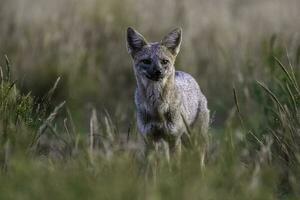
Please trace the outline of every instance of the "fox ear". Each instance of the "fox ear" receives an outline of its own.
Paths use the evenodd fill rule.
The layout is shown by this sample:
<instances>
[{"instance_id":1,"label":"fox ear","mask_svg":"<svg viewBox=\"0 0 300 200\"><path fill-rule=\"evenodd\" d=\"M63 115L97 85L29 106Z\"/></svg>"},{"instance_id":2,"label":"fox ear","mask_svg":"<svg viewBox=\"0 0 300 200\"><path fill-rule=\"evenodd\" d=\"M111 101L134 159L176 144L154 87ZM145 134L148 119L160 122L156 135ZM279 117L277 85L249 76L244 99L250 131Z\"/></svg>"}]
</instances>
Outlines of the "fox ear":
<instances>
[{"instance_id":1,"label":"fox ear","mask_svg":"<svg viewBox=\"0 0 300 200\"><path fill-rule=\"evenodd\" d=\"M168 48L172 54L176 56L179 52L182 38L182 30L181 28L177 28L175 29L165 36L161 42L161 44Z\"/></svg>"},{"instance_id":2,"label":"fox ear","mask_svg":"<svg viewBox=\"0 0 300 200\"><path fill-rule=\"evenodd\" d=\"M127 33L127 49L129 53L130 54L131 54L139 50L144 46L147 45L147 42L143 36L135 30L133 28L129 27L128 26Z\"/></svg>"}]
</instances>

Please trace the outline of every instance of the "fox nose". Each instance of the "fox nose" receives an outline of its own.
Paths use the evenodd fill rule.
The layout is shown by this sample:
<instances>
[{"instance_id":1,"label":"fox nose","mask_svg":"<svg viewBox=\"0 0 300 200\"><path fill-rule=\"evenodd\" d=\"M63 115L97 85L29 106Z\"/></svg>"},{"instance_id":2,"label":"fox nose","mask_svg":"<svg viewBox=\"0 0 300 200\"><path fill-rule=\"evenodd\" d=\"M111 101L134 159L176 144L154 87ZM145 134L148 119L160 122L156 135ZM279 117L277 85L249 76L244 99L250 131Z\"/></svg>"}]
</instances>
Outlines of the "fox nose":
<instances>
[{"instance_id":1,"label":"fox nose","mask_svg":"<svg viewBox=\"0 0 300 200\"><path fill-rule=\"evenodd\" d=\"M154 70L154 74L158 76L162 75L162 69L160 68L155 68Z\"/></svg>"}]
</instances>

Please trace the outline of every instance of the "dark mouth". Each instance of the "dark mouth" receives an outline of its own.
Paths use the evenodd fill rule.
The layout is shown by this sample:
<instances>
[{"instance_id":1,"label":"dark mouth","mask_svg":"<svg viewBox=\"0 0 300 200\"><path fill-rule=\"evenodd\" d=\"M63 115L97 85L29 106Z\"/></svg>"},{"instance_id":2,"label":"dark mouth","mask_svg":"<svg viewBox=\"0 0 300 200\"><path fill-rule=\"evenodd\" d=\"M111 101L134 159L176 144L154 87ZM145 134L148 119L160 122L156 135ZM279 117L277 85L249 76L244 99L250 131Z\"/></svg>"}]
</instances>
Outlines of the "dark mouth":
<instances>
[{"instance_id":1,"label":"dark mouth","mask_svg":"<svg viewBox=\"0 0 300 200\"><path fill-rule=\"evenodd\" d=\"M159 75L161 76L157 75L153 75L145 74L146 78L147 78L153 81L159 81L163 79L163 76Z\"/></svg>"}]
</instances>

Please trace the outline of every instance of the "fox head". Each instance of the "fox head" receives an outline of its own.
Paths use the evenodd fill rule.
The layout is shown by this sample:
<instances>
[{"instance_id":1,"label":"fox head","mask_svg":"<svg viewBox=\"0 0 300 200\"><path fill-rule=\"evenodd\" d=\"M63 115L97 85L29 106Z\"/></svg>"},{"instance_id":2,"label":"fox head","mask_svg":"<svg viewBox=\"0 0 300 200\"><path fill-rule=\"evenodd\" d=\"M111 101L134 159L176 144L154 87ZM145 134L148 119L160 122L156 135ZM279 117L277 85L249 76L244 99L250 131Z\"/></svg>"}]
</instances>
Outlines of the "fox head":
<instances>
[{"instance_id":1,"label":"fox head","mask_svg":"<svg viewBox=\"0 0 300 200\"><path fill-rule=\"evenodd\" d=\"M129 53L132 57L134 65L134 69L136 76L144 78L148 80L157 82L162 81L171 75L175 73L174 63L177 55L179 53L182 36L182 31L180 27L172 31L168 34L159 42L150 43L139 33L130 26L127 30L127 48Z\"/></svg>"}]
</instances>

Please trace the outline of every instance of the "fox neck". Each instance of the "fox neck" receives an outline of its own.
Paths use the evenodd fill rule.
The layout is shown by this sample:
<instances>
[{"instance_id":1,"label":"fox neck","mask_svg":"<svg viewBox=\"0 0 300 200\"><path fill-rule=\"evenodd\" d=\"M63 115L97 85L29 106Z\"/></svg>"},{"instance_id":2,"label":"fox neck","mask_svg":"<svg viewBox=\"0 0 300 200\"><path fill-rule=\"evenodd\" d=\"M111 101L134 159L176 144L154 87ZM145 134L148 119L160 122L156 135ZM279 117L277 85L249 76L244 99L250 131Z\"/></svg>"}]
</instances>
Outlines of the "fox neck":
<instances>
[{"instance_id":1,"label":"fox neck","mask_svg":"<svg viewBox=\"0 0 300 200\"><path fill-rule=\"evenodd\" d=\"M165 103L169 103L171 101L176 88L175 87L175 73L172 73L172 74L160 81L152 81L143 77L137 76L137 88L139 93L143 99L146 104L150 104L150 106L158 106Z\"/></svg>"}]
</instances>

